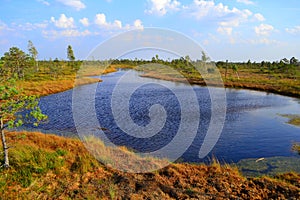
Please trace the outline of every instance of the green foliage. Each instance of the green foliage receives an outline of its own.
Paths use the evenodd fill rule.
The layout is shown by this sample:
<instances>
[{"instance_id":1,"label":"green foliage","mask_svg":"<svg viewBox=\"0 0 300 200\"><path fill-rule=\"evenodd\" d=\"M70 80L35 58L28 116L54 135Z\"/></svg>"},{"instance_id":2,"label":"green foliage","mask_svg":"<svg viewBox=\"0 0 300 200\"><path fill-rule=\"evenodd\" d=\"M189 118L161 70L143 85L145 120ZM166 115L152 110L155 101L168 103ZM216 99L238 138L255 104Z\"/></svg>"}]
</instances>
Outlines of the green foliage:
<instances>
[{"instance_id":1,"label":"green foliage","mask_svg":"<svg viewBox=\"0 0 300 200\"><path fill-rule=\"evenodd\" d=\"M3 77L11 77L15 75L17 75L18 78L20 78L24 79L26 69L30 67L31 64L29 55L28 55L17 47L11 47L8 52L5 53L2 59L4 63L3 64L2 72L1 73Z\"/></svg>"},{"instance_id":2,"label":"green foliage","mask_svg":"<svg viewBox=\"0 0 300 200\"><path fill-rule=\"evenodd\" d=\"M206 55L204 51L202 51L201 54L202 54L201 59L204 63L210 60L210 58Z\"/></svg>"},{"instance_id":3,"label":"green foliage","mask_svg":"<svg viewBox=\"0 0 300 200\"><path fill-rule=\"evenodd\" d=\"M38 52L34 45L33 44L31 40L29 40L28 43L28 52L29 52L31 57L35 60L37 59Z\"/></svg>"},{"instance_id":4,"label":"green foliage","mask_svg":"<svg viewBox=\"0 0 300 200\"><path fill-rule=\"evenodd\" d=\"M38 104L38 98L35 96L27 96L22 94L16 87L15 83L15 79L8 79L6 84L0 86L0 117L5 124L6 122L9 128L22 126L25 123L33 123L36 127L40 121L47 120L47 116L43 114ZM25 116L21 113L24 111L29 111Z\"/></svg>"},{"instance_id":5,"label":"green foliage","mask_svg":"<svg viewBox=\"0 0 300 200\"><path fill-rule=\"evenodd\" d=\"M238 70L238 68L236 64L233 64L232 66L232 70L235 72L239 71Z\"/></svg>"},{"instance_id":6,"label":"green foliage","mask_svg":"<svg viewBox=\"0 0 300 200\"><path fill-rule=\"evenodd\" d=\"M68 45L67 52L67 56L70 61L75 61L75 58L73 50L71 45Z\"/></svg>"},{"instance_id":7,"label":"green foliage","mask_svg":"<svg viewBox=\"0 0 300 200\"><path fill-rule=\"evenodd\" d=\"M21 93L17 88L15 84L15 79L10 78L0 86L0 117L1 127L0 127L3 152L4 154L4 167L8 169L9 165L8 148L6 142L4 130L7 128L21 127L25 123L31 123L36 126L42 121L47 119L47 116L43 114L38 104L38 98L35 96L27 96ZM26 115L23 114L24 111L28 111Z\"/></svg>"}]
</instances>

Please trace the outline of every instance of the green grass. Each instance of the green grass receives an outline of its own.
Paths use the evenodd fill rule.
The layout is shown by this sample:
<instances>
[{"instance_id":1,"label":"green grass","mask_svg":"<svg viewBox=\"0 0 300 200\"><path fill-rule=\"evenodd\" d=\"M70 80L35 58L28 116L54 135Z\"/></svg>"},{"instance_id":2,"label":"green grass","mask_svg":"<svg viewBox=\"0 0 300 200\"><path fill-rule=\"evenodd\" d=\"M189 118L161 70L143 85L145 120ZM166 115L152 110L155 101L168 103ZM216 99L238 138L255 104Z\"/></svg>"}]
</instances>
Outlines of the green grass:
<instances>
[{"instance_id":1,"label":"green grass","mask_svg":"<svg viewBox=\"0 0 300 200\"><path fill-rule=\"evenodd\" d=\"M300 97L300 69L293 66L285 66L285 68L292 68L293 70L288 71L283 68L280 68L280 64L274 64L274 69L271 70L262 68L260 64L257 63L249 66L245 63L237 63L238 69L237 71L238 77L235 71L230 68L227 71L227 76L225 76L226 68L225 70L224 64L217 64L215 69L218 69L221 75L225 87L242 88L251 89L275 93L291 96ZM145 72L143 76L172 81L180 81L178 82L188 81L191 83L205 85L205 83L196 69L192 65L188 65L181 63L177 64L173 64L161 61L161 64L148 64L141 67L137 67L136 69ZM213 84L213 78L217 77L218 72L208 65L207 67L208 73L204 73L205 79L209 79ZM199 69L203 69L203 65L201 68L201 64L197 63L194 65L199 65ZM169 67L160 67L164 65ZM181 74L181 76L177 75ZM174 70L167 70L172 69Z\"/></svg>"},{"instance_id":2,"label":"green grass","mask_svg":"<svg viewBox=\"0 0 300 200\"><path fill-rule=\"evenodd\" d=\"M236 166L242 171L243 175L248 176L261 176L266 175L273 176L277 174L279 174L291 172L295 172L300 173L300 158L294 157L273 157L269 158L265 158L260 160L256 159L244 159L238 162Z\"/></svg>"}]
</instances>

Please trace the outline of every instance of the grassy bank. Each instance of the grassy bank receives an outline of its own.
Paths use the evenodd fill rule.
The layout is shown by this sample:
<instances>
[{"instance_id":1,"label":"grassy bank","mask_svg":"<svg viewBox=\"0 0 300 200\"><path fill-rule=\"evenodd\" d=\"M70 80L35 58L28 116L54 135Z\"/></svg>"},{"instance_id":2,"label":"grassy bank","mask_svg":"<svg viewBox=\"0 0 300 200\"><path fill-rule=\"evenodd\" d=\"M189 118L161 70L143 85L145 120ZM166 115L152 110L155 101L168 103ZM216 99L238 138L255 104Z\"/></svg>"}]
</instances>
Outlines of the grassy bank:
<instances>
[{"instance_id":1,"label":"grassy bank","mask_svg":"<svg viewBox=\"0 0 300 200\"><path fill-rule=\"evenodd\" d=\"M238 74L232 70L227 70L223 68L219 67L219 71L223 81L224 87L232 88L236 88L249 89L268 92L289 96L296 97L300 98L300 78L290 77L283 74L278 73L274 73L271 75L268 73L262 72L259 68L255 69L251 69L244 67L239 69ZM203 79L198 72L184 71L178 70L177 73L171 73L169 70L159 69L157 67L149 68L141 70L144 71L143 77L155 78L164 80L180 82L185 82L187 81L192 84L205 85L207 84ZM181 75L181 77L178 76L178 71Z\"/></svg>"},{"instance_id":2,"label":"grassy bank","mask_svg":"<svg viewBox=\"0 0 300 200\"><path fill-rule=\"evenodd\" d=\"M101 82L101 79L92 77L90 76L98 76L102 74L105 74L117 71L114 67L108 67L108 68L98 65L100 66L90 66L82 67L82 69L77 72L73 72L68 69L64 69L61 73L53 76L48 74L43 71L38 72L35 77L27 80L18 80L18 87L22 88L24 92L28 95L33 95L44 96L65 91L73 88L76 86Z\"/></svg>"},{"instance_id":3,"label":"grassy bank","mask_svg":"<svg viewBox=\"0 0 300 200\"><path fill-rule=\"evenodd\" d=\"M281 115L281 116L289 119L290 120L286 123L288 123L295 126L300 126L300 115L284 114L286 115Z\"/></svg>"},{"instance_id":4,"label":"grassy bank","mask_svg":"<svg viewBox=\"0 0 300 200\"><path fill-rule=\"evenodd\" d=\"M184 199L188 198L201 199L220 199L229 198L256 199L275 199L279 198L284 199L292 197L296 199L300 199L300 175L295 173L284 174L273 177L247 178L243 177L236 168L228 165L221 165L215 162L210 165L172 164L155 172L142 174L136 174L121 172L100 163L86 150L84 146L79 140L38 133L19 132L17 133L8 133L8 142L12 147L10 150L11 168L7 170L0 170L0 185L1 199L105 199L143 199L147 198L152 199Z\"/></svg>"},{"instance_id":5,"label":"grassy bank","mask_svg":"<svg viewBox=\"0 0 300 200\"><path fill-rule=\"evenodd\" d=\"M258 90L296 97L300 97L300 67L281 63L266 64L262 63L229 63L219 62L215 64L215 69L209 62L206 67L201 61L190 63L183 59L178 60L166 61L161 60L147 61L118 60L106 61L79 61L75 63L75 67L64 61L45 61L41 62L39 72L32 69L26 73L27 75L24 80L19 81L19 86L23 88L28 94L45 95L64 91L73 88L76 78L76 85L93 83L101 81L97 78L91 78L91 76L96 76L117 71L118 68L127 69L135 69L144 72L143 77L148 77L179 82L188 82L192 84L207 85L194 66L200 67L200 69L207 69L208 72L206 76L213 76L217 73L216 68L220 73L225 87L234 88L240 88Z\"/></svg>"}]
</instances>

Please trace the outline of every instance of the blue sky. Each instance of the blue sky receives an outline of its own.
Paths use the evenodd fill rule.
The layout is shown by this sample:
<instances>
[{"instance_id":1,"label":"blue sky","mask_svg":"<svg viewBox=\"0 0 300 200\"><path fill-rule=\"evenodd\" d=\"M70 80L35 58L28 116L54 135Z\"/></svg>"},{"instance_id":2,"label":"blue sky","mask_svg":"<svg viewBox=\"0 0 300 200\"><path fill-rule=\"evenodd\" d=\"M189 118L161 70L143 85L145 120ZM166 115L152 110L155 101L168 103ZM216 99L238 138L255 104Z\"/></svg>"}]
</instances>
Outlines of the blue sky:
<instances>
[{"instance_id":1,"label":"blue sky","mask_svg":"<svg viewBox=\"0 0 300 200\"><path fill-rule=\"evenodd\" d=\"M147 27L155 27L171 29L183 33L201 45L213 60L247 61L248 59L255 61L269 60L273 61L293 57L300 58L300 0L294 0L199 0L108 0L33 0L29 1L5 0L0 0L0 57L12 46L16 46L26 51L28 40L33 42L39 53L39 59L46 59L53 58L66 59L66 49L68 44L72 45L76 58L83 59L100 43L120 33L134 29L142 30Z\"/></svg>"}]
</instances>

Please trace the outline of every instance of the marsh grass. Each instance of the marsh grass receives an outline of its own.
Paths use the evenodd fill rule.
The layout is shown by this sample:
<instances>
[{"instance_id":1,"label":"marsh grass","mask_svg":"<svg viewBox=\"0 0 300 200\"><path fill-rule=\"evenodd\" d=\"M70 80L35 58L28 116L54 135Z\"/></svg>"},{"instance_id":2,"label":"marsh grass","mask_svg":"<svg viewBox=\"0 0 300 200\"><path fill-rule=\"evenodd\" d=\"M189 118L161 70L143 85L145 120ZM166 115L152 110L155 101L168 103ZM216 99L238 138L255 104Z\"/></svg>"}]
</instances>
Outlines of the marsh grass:
<instances>
[{"instance_id":1,"label":"marsh grass","mask_svg":"<svg viewBox=\"0 0 300 200\"><path fill-rule=\"evenodd\" d=\"M74 139L69 139L68 143L62 138L55 136L45 136L44 134L38 133L31 133L23 132L22 134L18 133L8 133L8 143L13 146L9 152L11 168L7 171L2 171L0 178L0 185L5 186L5 185L14 183L23 187L29 187L42 176L44 176L50 171L57 175L65 174L65 170L73 172L77 172L84 173L99 165L88 152L79 151L83 147L81 143ZM74 155L74 151L81 154ZM48 139L44 142L45 137Z\"/></svg>"},{"instance_id":2,"label":"marsh grass","mask_svg":"<svg viewBox=\"0 0 300 200\"><path fill-rule=\"evenodd\" d=\"M122 171L134 173L139 172L143 172L154 171L157 169L163 168L171 163L167 159L151 157L152 156L143 156L143 157L124 146L106 146L103 141L98 138L94 136L88 136L84 138L85 145L89 151L95 156L95 158L104 164L113 168L122 170Z\"/></svg>"},{"instance_id":3,"label":"marsh grass","mask_svg":"<svg viewBox=\"0 0 300 200\"><path fill-rule=\"evenodd\" d=\"M275 176L275 179L270 177L252 178L243 177L235 166L229 165L222 165L216 159L212 159L211 165L178 163L169 165L152 173L129 173L118 171L111 167L102 164L89 153L82 142L77 139L66 138L38 133L22 132L8 132L7 136L9 144L14 147L10 149L11 167L7 170L0 169L0 185L1 199L144 199L148 198L159 199L236 199L240 198L255 199L285 199L293 197L296 199L300 198L300 192L299 174L295 173L282 174ZM96 146L100 153L111 153L107 155L117 154L120 151L125 151L124 155L128 155L128 159L138 160L136 155L124 147L122 147L117 150L110 147L106 148L103 142L96 138L88 138L89 142Z\"/></svg>"},{"instance_id":4,"label":"marsh grass","mask_svg":"<svg viewBox=\"0 0 300 200\"><path fill-rule=\"evenodd\" d=\"M89 77L92 76L99 76L104 74L111 73L117 71L114 66L103 67L105 66L96 66L92 65L92 66L87 65L82 67L78 72L71 71L69 67L61 66L61 71L56 75L51 74L41 71L37 73L33 76L25 80L19 80L17 84L19 88L22 88L24 92L28 95L32 95L45 96L51 94L62 92L73 88L77 86L101 82L101 79L97 78Z\"/></svg>"},{"instance_id":5,"label":"marsh grass","mask_svg":"<svg viewBox=\"0 0 300 200\"><path fill-rule=\"evenodd\" d=\"M221 67L216 68L219 70L223 83L225 87L234 88L240 88L251 89L281 94L291 96L300 97L300 73L298 68L298 73L293 76L282 72L275 71L271 74L268 72L261 71L260 67L252 68L248 68L247 66L241 65L238 70L238 77L233 70L227 70L227 75L225 78L225 69ZM207 84L196 69L190 68L186 69L185 65L176 69L176 74L166 68L159 68L154 64L152 68L150 64L145 67L141 68L137 67L136 69L144 72L143 77L147 77L154 78L171 81L181 82L185 82L187 81L192 84L206 85L209 84L213 86L216 85L216 86L220 85L218 81L214 81L214 76L218 75L216 71L206 73L204 75L207 81ZM178 77L178 71L182 75Z\"/></svg>"},{"instance_id":6,"label":"marsh grass","mask_svg":"<svg viewBox=\"0 0 300 200\"><path fill-rule=\"evenodd\" d=\"M300 115L294 114L282 114L284 115L279 115L281 116L289 119L290 120L286 123L293 125L298 126L300 126Z\"/></svg>"}]
</instances>

